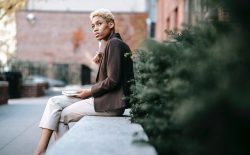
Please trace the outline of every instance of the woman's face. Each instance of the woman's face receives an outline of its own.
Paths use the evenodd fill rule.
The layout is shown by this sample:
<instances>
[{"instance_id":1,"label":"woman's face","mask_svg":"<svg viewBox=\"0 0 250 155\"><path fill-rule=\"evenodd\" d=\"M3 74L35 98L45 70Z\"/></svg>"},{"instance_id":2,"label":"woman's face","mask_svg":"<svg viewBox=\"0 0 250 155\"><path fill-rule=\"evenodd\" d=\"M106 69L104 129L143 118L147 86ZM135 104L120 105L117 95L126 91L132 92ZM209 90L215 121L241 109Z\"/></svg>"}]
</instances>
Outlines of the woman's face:
<instances>
[{"instance_id":1,"label":"woman's face","mask_svg":"<svg viewBox=\"0 0 250 155\"><path fill-rule=\"evenodd\" d=\"M108 22L103 18L98 16L94 16L96 17L93 17L92 22L92 27L91 25L93 33L95 36L97 40L107 40L111 33L114 26L114 23L112 22Z\"/></svg>"}]
</instances>

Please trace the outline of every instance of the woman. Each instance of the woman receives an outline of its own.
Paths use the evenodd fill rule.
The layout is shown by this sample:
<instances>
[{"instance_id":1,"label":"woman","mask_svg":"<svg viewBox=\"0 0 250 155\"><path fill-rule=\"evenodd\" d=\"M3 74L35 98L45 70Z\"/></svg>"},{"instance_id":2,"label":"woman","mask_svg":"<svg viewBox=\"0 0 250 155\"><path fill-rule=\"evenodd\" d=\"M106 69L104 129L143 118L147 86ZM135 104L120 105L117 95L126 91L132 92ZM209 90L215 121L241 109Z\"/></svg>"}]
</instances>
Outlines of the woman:
<instances>
[{"instance_id":1,"label":"woman","mask_svg":"<svg viewBox=\"0 0 250 155\"><path fill-rule=\"evenodd\" d=\"M122 40L119 34L115 32L115 24L113 15L109 10L100 9L92 12L90 16L93 33L97 40L101 40L106 46L101 58L99 61L95 60L95 62L99 62L99 68L95 84L89 89L83 89L78 92L78 94L73 97L62 96L56 96L49 99L47 104L39 126L41 129L41 137L37 149L34 154L39 155L45 152L53 132L55 133L55 139L57 139L67 131L68 131L72 123L80 120L83 116L90 115L113 116L117 116L122 115L126 107L128 107L123 97L130 94L130 81L134 78L133 69L133 64L131 58L124 56L126 53L130 53L130 49Z\"/></svg>"}]
</instances>

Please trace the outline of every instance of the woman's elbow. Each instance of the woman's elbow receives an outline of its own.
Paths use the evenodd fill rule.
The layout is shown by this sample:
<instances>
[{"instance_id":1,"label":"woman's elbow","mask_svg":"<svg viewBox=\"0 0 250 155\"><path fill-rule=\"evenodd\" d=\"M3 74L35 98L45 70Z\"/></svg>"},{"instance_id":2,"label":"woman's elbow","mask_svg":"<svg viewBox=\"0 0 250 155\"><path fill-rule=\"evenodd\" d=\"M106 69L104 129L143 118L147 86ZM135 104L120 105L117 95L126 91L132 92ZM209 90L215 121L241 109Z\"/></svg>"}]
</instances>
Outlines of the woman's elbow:
<instances>
[{"instance_id":1,"label":"woman's elbow","mask_svg":"<svg viewBox=\"0 0 250 155\"><path fill-rule=\"evenodd\" d=\"M111 89L115 89L121 86L121 84L119 80L116 80L110 79L110 87Z\"/></svg>"}]
</instances>

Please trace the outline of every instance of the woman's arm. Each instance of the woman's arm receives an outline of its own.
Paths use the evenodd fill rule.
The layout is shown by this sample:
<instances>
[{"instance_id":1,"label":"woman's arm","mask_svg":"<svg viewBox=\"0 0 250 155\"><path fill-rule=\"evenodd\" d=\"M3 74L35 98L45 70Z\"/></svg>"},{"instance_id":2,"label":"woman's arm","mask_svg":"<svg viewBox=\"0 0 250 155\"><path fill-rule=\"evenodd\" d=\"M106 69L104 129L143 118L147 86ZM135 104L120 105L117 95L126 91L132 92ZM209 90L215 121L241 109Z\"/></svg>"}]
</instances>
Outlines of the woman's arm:
<instances>
[{"instance_id":1,"label":"woman's arm","mask_svg":"<svg viewBox=\"0 0 250 155\"><path fill-rule=\"evenodd\" d=\"M121 66L122 50L122 43L120 40L116 39L111 39L110 42L107 53L107 67L106 65L107 71L107 78L104 80L99 82L92 86L91 90L91 94L95 97L100 96L120 86L121 82Z\"/></svg>"}]
</instances>

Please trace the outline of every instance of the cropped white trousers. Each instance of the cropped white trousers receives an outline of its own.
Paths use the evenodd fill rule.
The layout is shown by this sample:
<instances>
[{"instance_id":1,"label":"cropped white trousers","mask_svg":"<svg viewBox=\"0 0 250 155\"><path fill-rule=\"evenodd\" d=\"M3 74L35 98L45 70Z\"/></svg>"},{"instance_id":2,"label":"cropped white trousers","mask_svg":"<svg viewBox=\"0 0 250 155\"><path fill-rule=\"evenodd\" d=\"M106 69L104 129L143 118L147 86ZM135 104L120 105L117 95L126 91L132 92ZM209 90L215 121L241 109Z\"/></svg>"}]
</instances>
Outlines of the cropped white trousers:
<instances>
[{"instance_id":1,"label":"cropped white trousers","mask_svg":"<svg viewBox=\"0 0 250 155\"><path fill-rule=\"evenodd\" d=\"M39 126L41 128L45 128L56 131L57 132L59 137L69 130L72 126L84 116L90 115L97 116L118 116L123 114L124 110L118 110L107 112L96 112L94 109L94 98L82 99L77 98L73 97L69 97L62 95L58 96L51 97L48 101L47 104L41 119Z\"/></svg>"}]
</instances>

